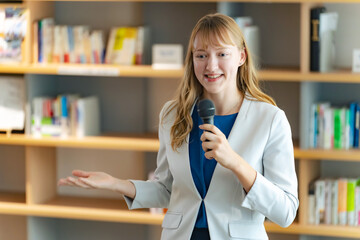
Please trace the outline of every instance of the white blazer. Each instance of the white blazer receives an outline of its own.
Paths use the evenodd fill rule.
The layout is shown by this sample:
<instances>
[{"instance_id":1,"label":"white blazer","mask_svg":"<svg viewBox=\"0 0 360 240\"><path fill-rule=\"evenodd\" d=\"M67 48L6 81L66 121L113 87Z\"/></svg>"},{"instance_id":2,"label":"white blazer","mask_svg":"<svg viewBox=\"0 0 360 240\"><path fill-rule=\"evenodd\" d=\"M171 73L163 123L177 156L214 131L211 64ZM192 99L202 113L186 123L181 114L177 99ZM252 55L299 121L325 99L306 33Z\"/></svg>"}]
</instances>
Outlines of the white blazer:
<instances>
[{"instance_id":1,"label":"white blazer","mask_svg":"<svg viewBox=\"0 0 360 240\"><path fill-rule=\"evenodd\" d=\"M265 217L283 227L289 226L295 218L298 206L297 179L295 170L293 149L290 126L284 112L277 107L267 103L244 99L241 108L228 138L230 146L257 171L257 177L250 191L246 194L238 179L233 172L217 163L206 197L202 199L195 186L190 169L188 141L181 146L176 153L171 147L170 130L175 117L174 109L159 127L160 147L157 158L156 181L138 181L132 180L136 189L136 195L134 199L125 197L129 209L159 207L168 209L162 224L162 240L185 240L190 239L202 200L205 205L210 236L213 240L236 239L268 239L263 223ZM160 114L160 119L170 103L168 101Z\"/></svg>"}]
</instances>

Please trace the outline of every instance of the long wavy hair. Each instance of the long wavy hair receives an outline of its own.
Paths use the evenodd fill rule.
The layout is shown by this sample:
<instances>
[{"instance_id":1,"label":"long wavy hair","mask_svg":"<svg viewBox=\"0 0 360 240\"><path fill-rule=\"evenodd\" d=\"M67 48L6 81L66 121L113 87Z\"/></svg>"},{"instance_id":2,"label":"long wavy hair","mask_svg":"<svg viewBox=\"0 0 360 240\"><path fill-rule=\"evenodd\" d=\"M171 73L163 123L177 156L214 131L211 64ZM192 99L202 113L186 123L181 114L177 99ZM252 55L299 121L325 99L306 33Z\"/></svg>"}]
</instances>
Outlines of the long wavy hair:
<instances>
[{"instance_id":1,"label":"long wavy hair","mask_svg":"<svg viewBox=\"0 0 360 240\"><path fill-rule=\"evenodd\" d=\"M244 49L247 57L244 64L238 68L237 77L237 86L243 97L250 98L260 101L266 102L276 106L275 101L261 90L252 58L242 33L236 22L231 17L218 13L205 15L198 21L193 30L189 42L185 60L184 73L179 86L175 95L174 100L165 111L162 120L173 110L176 109L176 117L170 132L171 138L171 146L175 152L185 142L188 135L191 131L193 126L191 111L196 100L203 95L203 88L195 76L193 60L194 40L199 35L205 50L208 45L214 46L229 45L237 46L240 50Z\"/></svg>"}]
</instances>

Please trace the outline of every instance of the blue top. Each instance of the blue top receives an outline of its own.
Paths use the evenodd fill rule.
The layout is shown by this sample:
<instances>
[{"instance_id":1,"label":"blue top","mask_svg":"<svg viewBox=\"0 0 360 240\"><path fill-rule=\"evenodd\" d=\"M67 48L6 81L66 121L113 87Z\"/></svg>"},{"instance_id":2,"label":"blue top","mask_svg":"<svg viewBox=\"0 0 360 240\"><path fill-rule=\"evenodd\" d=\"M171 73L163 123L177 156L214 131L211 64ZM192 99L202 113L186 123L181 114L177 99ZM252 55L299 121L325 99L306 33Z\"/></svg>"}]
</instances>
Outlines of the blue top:
<instances>
[{"instance_id":1,"label":"blue top","mask_svg":"<svg viewBox=\"0 0 360 240\"><path fill-rule=\"evenodd\" d=\"M202 120L199 116L197 112L197 106L195 105L192 115L193 124L193 128L190 133L189 146L189 155L191 171L194 183L202 199L204 199L210 184L217 162L214 158L210 160L205 158L203 150L201 146L202 142L200 140L203 130L199 129L199 125L203 124ZM222 131L227 139L229 135L238 113L220 116L214 115L214 125ZM197 218L195 226L197 228L208 228L204 202L202 201Z\"/></svg>"}]
</instances>

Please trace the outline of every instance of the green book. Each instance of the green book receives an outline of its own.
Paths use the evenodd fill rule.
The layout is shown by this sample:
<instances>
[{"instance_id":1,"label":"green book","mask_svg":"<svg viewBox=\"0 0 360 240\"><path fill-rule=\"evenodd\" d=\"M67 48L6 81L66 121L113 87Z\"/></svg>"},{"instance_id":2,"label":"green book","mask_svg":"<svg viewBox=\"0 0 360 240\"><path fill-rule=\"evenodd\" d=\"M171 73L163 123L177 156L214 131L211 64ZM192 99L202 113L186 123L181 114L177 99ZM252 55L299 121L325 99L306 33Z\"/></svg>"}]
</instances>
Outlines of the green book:
<instances>
[{"instance_id":1,"label":"green book","mask_svg":"<svg viewBox=\"0 0 360 240\"><path fill-rule=\"evenodd\" d=\"M341 114L342 116L342 110L338 108L335 108L334 111L334 148L337 149L341 149L342 147L342 119Z\"/></svg>"},{"instance_id":2,"label":"green book","mask_svg":"<svg viewBox=\"0 0 360 240\"><path fill-rule=\"evenodd\" d=\"M351 226L352 226L356 225L355 216L355 190L357 182L357 179L348 179L347 186L347 224Z\"/></svg>"}]
</instances>

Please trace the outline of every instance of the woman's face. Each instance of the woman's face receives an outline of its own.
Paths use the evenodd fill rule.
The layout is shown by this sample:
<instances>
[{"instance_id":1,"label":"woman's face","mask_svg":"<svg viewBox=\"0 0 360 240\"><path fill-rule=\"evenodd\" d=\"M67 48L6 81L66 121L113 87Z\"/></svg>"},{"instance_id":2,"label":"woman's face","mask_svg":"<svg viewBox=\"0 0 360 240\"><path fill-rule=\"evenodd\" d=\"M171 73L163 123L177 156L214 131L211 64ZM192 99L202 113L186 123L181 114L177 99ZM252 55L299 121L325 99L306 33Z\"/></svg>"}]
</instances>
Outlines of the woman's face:
<instances>
[{"instance_id":1,"label":"woman's face","mask_svg":"<svg viewBox=\"0 0 360 240\"><path fill-rule=\"evenodd\" d=\"M237 46L224 44L219 44L219 46L213 46L209 44L206 48L202 45L201 37L197 36L196 35L194 43L193 58L195 75L200 83L203 87L206 94L221 94L226 95L238 92L237 87L237 75L238 67L242 65L245 61L246 57L244 50L239 50ZM207 41L210 43L215 41Z\"/></svg>"}]
</instances>

